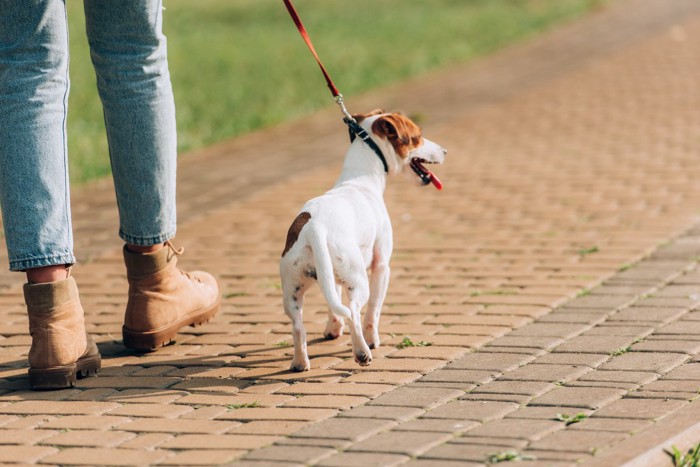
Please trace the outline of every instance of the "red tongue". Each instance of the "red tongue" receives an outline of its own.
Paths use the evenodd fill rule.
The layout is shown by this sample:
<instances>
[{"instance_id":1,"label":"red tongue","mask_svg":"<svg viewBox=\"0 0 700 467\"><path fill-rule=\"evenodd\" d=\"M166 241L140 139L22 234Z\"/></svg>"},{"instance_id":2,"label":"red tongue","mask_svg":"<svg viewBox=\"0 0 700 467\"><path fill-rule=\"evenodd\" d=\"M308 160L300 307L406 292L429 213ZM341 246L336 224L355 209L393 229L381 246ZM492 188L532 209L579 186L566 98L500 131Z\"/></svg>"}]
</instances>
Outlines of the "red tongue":
<instances>
[{"instance_id":1,"label":"red tongue","mask_svg":"<svg viewBox=\"0 0 700 467\"><path fill-rule=\"evenodd\" d=\"M430 180L437 190L442 190L442 184L440 180L431 172L429 172L430 176Z\"/></svg>"},{"instance_id":2,"label":"red tongue","mask_svg":"<svg viewBox=\"0 0 700 467\"><path fill-rule=\"evenodd\" d=\"M441 181L418 160L414 159L410 162L416 172L421 172L422 174L421 178L428 181L434 185L436 189L440 190L442 189L442 185Z\"/></svg>"}]
</instances>

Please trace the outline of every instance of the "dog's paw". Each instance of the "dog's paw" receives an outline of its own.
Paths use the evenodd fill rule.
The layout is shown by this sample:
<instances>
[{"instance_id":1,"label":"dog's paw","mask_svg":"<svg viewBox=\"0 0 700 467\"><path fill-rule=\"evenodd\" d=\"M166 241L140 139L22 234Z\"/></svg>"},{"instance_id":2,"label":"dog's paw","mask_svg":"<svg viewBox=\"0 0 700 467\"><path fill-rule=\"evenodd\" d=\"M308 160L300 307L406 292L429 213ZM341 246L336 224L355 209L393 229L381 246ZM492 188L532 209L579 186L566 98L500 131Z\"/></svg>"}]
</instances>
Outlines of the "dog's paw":
<instances>
[{"instance_id":1,"label":"dog's paw","mask_svg":"<svg viewBox=\"0 0 700 467\"><path fill-rule=\"evenodd\" d=\"M326 340L333 340L338 338L343 335L344 327L344 322L341 320L329 320L324 331L323 335Z\"/></svg>"},{"instance_id":2,"label":"dog's paw","mask_svg":"<svg viewBox=\"0 0 700 467\"><path fill-rule=\"evenodd\" d=\"M380 340L379 333L374 331L373 329L369 330L365 329L363 333L363 336L368 345L370 349L377 349L380 345Z\"/></svg>"},{"instance_id":3,"label":"dog's paw","mask_svg":"<svg viewBox=\"0 0 700 467\"><path fill-rule=\"evenodd\" d=\"M368 353L361 352L363 353L355 354L355 361L361 366L367 366L371 365L372 357L371 353L367 352Z\"/></svg>"},{"instance_id":4,"label":"dog's paw","mask_svg":"<svg viewBox=\"0 0 700 467\"><path fill-rule=\"evenodd\" d=\"M310 370L310 363L308 360L300 362L295 362L293 361L290 367L290 370L296 372L301 372Z\"/></svg>"}]
</instances>

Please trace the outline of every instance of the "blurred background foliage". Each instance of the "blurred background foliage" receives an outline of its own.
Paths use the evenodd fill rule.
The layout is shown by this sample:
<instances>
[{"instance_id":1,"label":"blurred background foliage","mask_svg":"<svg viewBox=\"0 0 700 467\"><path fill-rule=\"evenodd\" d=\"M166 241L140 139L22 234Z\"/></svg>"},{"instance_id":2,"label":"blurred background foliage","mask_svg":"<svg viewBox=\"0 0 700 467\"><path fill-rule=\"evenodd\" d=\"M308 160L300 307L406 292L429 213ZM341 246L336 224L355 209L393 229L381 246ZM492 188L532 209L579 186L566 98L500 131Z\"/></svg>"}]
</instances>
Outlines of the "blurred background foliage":
<instances>
[{"instance_id":1,"label":"blurred background foliage","mask_svg":"<svg viewBox=\"0 0 700 467\"><path fill-rule=\"evenodd\" d=\"M332 103L323 78L280 0L164 0L164 31L167 37L171 72L176 101L180 154L221 140L298 117ZM374 87L383 86L445 66L466 62L601 6L603 0L296 0L295 4L325 65L346 98ZM85 35L82 2L68 1L71 57L71 89L68 125L71 179L79 184L110 173L103 119Z\"/></svg>"}]
</instances>

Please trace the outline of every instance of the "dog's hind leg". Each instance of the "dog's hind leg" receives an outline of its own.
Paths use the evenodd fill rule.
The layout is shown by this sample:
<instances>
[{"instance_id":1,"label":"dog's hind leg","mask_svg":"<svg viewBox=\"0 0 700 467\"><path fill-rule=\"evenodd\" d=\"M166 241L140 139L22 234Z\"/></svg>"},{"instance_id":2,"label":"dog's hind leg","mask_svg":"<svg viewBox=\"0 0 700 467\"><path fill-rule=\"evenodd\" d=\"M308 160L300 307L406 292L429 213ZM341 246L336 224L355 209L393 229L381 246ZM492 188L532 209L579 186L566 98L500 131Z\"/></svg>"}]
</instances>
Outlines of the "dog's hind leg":
<instances>
[{"instance_id":1,"label":"dog's hind leg","mask_svg":"<svg viewBox=\"0 0 700 467\"><path fill-rule=\"evenodd\" d=\"M371 350L380 346L379 328L379 323L381 311L386 295L388 287L390 274L390 268L387 261L383 260L379 256L375 256L371 267L370 286L370 294L367 309L364 316L363 333L365 339Z\"/></svg>"},{"instance_id":2,"label":"dog's hind leg","mask_svg":"<svg viewBox=\"0 0 700 467\"><path fill-rule=\"evenodd\" d=\"M285 312L292 321L292 332L294 344L294 355L290 369L293 371L305 371L310 369L310 363L307 352L306 333L303 323L303 312L304 294L307 288L306 284L298 284L294 285L285 284L283 279L283 304Z\"/></svg>"},{"instance_id":3,"label":"dog's hind leg","mask_svg":"<svg viewBox=\"0 0 700 467\"><path fill-rule=\"evenodd\" d=\"M363 336L361 321L361 310L366 304L369 298L369 290L367 276L364 269L360 269L361 273L357 277L346 280L346 288L349 300L349 308L351 312L350 327L350 331L355 361L364 367L368 365L372 362L372 357L370 349Z\"/></svg>"},{"instance_id":4,"label":"dog's hind leg","mask_svg":"<svg viewBox=\"0 0 700 467\"><path fill-rule=\"evenodd\" d=\"M336 339L343 335L343 332L345 323L343 318L337 315L329 308L328 319L326 327L323 334L325 338L329 340ZM342 285L337 285L336 287L339 298L342 296Z\"/></svg>"}]
</instances>

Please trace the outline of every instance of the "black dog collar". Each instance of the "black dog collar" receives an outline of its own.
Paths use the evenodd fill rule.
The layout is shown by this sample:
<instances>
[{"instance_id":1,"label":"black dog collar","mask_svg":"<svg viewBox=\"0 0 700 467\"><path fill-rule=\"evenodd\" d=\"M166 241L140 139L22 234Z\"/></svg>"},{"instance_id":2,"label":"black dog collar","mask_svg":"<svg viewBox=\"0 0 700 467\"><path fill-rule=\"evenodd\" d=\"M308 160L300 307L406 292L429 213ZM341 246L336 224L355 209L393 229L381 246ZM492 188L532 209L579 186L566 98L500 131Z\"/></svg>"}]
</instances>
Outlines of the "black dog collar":
<instances>
[{"instance_id":1,"label":"black dog collar","mask_svg":"<svg viewBox=\"0 0 700 467\"><path fill-rule=\"evenodd\" d=\"M378 145L373 141L368 133L355 121L346 117L343 120L348 126L351 144L358 135L375 153L379 158L383 165L385 172L388 173L388 165L386 159Z\"/></svg>"}]
</instances>

